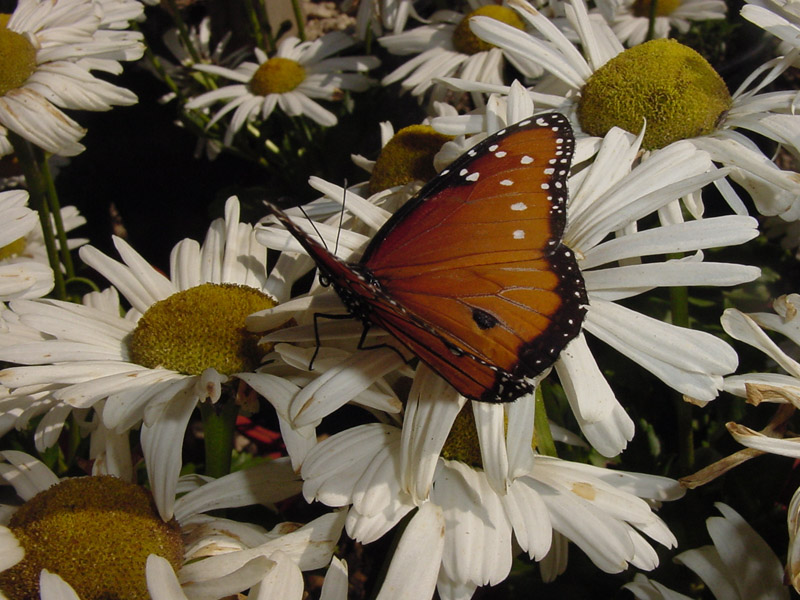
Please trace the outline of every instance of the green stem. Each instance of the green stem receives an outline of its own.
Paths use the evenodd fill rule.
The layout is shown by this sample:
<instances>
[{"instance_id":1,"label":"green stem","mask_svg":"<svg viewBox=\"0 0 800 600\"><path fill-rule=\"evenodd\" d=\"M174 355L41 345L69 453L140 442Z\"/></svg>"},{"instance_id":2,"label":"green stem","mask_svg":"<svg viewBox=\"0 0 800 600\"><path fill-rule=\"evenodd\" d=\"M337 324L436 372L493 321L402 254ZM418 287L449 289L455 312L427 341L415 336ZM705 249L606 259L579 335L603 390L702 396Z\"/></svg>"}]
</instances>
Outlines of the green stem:
<instances>
[{"instance_id":1,"label":"green stem","mask_svg":"<svg viewBox=\"0 0 800 600\"><path fill-rule=\"evenodd\" d=\"M536 386L535 399L534 432L534 440L536 448L539 454L557 457L557 452L550 428L541 385Z\"/></svg>"},{"instance_id":2,"label":"green stem","mask_svg":"<svg viewBox=\"0 0 800 600\"><path fill-rule=\"evenodd\" d=\"M694 440L692 422L692 409L690 404L684 401L680 394L675 400L679 453L678 465L681 473L689 473L694 471L695 456L694 451ZM677 326L689 328L688 297L688 288L684 286L670 288L670 300L672 316L672 323Z\"/></svg>"},{"instance_id":3,"label":"green stem","mask_svg":"<svg viewBox=\"0 0 800 600\"><path fill-rule=\"evenodd\" d=\"M658 0L651 0L650 2L648 20L648 28L646 37L646 41L653 40L655 33L655 22L657 14Z\"/></svg>"},{"instance_id":4,"label":"green stem","mask_svg":"<svg viewBox=\"0 0 800 600\"><path fill-rule=\"evenodd\" d=\"M94 292L99 292L100 290L99 286L95 282L90 279L83 277L73 277L68 279L66 283L71 285L79 284L83 285L87 287Z\"/></svg>"},{"instance_id":5,"label":"green stem","mask_svg":"<svg viewBox=\"0 0 800 600\"><path fill-rule=\"evenodd\" d=\"M245 4L251 29L256 46L268 53L268 48L267 41L265 37L261 19L256 6L260 2L254 2L254 0L247 0Z\"/></svg>"},{"instance_id":6,"label":"green stem","mask_svg":"<svg viewBox=\"0 0 800 600\"><path fill-rule=\"evenodd\" d=\"M298 30L298 36L301 41L305 41L306 37L304 28L305 20L300 4L299 0L292 0L292 5Z\"/></svg>"},{"instance_id":7,"label":"green stem","mask_svg":"<svg viewBox=\"0 0 800 600\"><path fill-rule=\"evenodd\" d=\"M38 212L49 263L54 274L54 291L57 298L63 300L67 299L65 282L58 257L58 253L55 237L52 226L51 216L47 195L47 183L43 175L41 161L45 161L44 152L20 136L9 130L8 136L25 176L30 200L30 206Z\"/></svg>"},{"instance_id":8,"label":"green stem","mask_svg":"<svg viewBox=\"0 0 800 600\"><path fill-rule=\"evenodd\" d=\"M82 439L79 425L78 424L73 412L71 412L67 421L67 426L68 436L65 450L64 451L64 460L67 466L68 467L72 465L77 455Z\"/></svg>"},{"instance_id":9,"label":"green stem","mask_svg":"<svg viewBox=\"0 0 800 600\"><path fill-rule=\"evenodd\" d=\"M73 263L61 212L60 204L49 164L44 153L40 150L41 160L41 172L43 179L48 204L56 230L56 234L60 251L61 259L65 274L65 280L69 280L75 276L75 271Z\"/></svg>"},{"instance_id":10,"label":"green stem","mask_svg":"<svg viewBox=\"0 0 800 600\"><path fill-rule=\"evenodd\" d=\"M238 415L239 407L234 398L223 394L222 398L216 403L204 402L200 403L200 410L203 424L205 451L205 474L212 477L218 478L230 473L236 419Z\"/></svg>"}]
</instances>

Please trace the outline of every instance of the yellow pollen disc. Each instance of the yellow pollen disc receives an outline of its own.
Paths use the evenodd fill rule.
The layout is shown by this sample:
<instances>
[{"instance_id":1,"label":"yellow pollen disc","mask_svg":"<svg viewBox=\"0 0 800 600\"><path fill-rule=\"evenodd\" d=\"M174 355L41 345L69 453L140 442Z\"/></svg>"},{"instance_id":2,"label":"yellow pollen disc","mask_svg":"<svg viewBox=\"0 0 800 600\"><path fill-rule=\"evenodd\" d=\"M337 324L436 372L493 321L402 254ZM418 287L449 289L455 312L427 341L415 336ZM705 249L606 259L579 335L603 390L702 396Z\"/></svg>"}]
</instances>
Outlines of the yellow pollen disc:
<instances>
[{"instance_id":1,"label":"yellow pollen disc","mask_svg":"<svg viewBox=\"0 0 800 600\"><path fill-rule=\"evenodd\" d=\"M261 64L250 80L249 85L250 91L256 95L264 96L289 92L297 87L305 80L306 74L304 67L294 60L280 57L274 57Z\"/></svg>"},{"instance_id":2,"label":"yellow pollen disc","mask_svg":"<svg viewBox=\"0 0 800 600\"><path fill-rule=\"evenodd\" d=\"M633 133L639 133L646 120L645 135L642 146L646 149L658 149L675 141L710 134L733 103L724 81L701 55L690 48L668 38L650 41L622 52L596 71L584 85L578 107L578 117L583 130L591 135L604 136L614 125Z\"/></svg>"},{"instance_id":3,"label":"yellow pollen disc","mask_svg":"<svg viewBox=\"0 0 800 600\"><path fill-rule=\"evenodd\" d=\"M9 258L20 255L26 248L26 237L22 237L1 248L0 249L0 260Z\"/></svg>"},{"instance_id":4,"label":"yellow pollen disc","mask_svg":"<svg viewBox=\"0 0 800 600\"><path fill-rule=\"evenodd\" d=\"M3 25L0 29L0 96L5 96L9 91L19 88L33 74L36 68L36 50L29 40L25 36L10 30Z\"/></svg>"},{"instance_id":5,"label":"yellow pollen disc","mask_svg":"<svg viewBox=\"0 0 800 600\"><path fill-rule=\"evenodd\" d=\"M656 11L656 16L660 16L662 17L670 15L682 5L681 0L657 0ZM636 0L633 6L634 15L640 17L649 17L651 8L651 0Z\"/></svg>"},{"instance_id":6,"label":"yellow pollen disc","mask_svg":"<svg viewBox=\"0 0 800 600\"><path fill-rule=\"evenodd\" d=\"M152 305L139 320L131 338L129 347L132 361L148 368L161 367L190 375L198 375L208 368L213 368L225 375L254 370L270 347L258 344L261 334L248 332L244 324L247 315L276 306L274 300L257 289L242 285L206 283L175 294Z\"/></svg>"},{"instance_id":7,"label":"yellow pollen disc","mask_svg":"<svg viewBox=\"0 0 800 600\"><path fill-rule=\"evenodd\" d=\"M25 557L20 563L0 573L0 591L11 600L39 599L39 574L43 568L57 574L71 586L82 600L149 600L145 572L146 558L152 553L164 557L177 569L182 565L183 549L179 524L173 519L166 524L159 516L151 494L143 488L110 476L69 478L38 494L24 504L12 515L8 526L25 550Z\"/></svg>"},{"instance_id":8,"label":"yellow pollen disc","mask_svg":"<svg viewBox=\"0 0 800 600\"><path fill-rule=\"evenodd\" d=\"M454 48L461 53L470 55L489 50L495 46L478 38L471 30L469 26L469 18L476 16L486 16L507 24L521 30L525 28L523 21L513 10L506 7L494 5L486 5L470 13L463 18L457 26L452 37Z\"/></svg>"},{"instance_id":9,"label":"yellow pollen disc","mask_svg":"<svg viewBox=\"0 0 800 600\"><path fill-rule=\"evenodd\" d=\"M476 468L483 468L479 441L473 412L470 403L466 403L456 418L440 455L446 460L455 460Z\"/></svg>"},{"instance_id":10,"label":"yellow pollen disc","mask_svg":"<svg viewBox=\"0 0 800 600\"><path fill-rule=\"evenodd\" d=\"M382 149L370 176L370 193L374 194L394 186L401 185L414 181L427 181L433 178L436 174L433 162L434 156L441 148L444 143L452 139L452 137L438 133L432 127L425 125L412 125L397 132Z\"/></svg>"}]
</instances>

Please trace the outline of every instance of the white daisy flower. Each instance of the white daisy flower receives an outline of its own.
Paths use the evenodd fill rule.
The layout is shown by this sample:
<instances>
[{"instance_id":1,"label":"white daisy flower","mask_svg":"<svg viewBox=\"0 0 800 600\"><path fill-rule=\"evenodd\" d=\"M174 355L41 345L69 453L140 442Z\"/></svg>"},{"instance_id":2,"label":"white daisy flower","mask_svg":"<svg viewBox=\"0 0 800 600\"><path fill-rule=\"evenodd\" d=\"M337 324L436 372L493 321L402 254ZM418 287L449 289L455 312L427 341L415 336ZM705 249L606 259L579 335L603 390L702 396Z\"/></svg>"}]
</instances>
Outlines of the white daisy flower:
<instances>
[{"instance_id":1,"label":"white daisy flower","mask_svg":"<svg viewBox=\"0 0 800 600\"><path fill-rule=\"evenodd\" d=\"M114 476L59 479L39 461L19 451L0 452L5 462L0 463L0 475L13 485L24 504L18 509L8 508L0 532L0 547L7 563L0 566L0 589L7 594L29 589L34 594L38 582L42 599L59 589L69 590L74 598L111 596L121 584L127 592L134 589L164 594L171 589L187 598L223 598L250 589L252 594L300 600L304 594L302 572L327 566L343 529L344 513L329 513L306 524L282 522L269 531L259 526L206 515L207 511L258 504L269 505L297 494L301 482L284 459L263 463L214 480L193 475L182 478L177 488L182 497L175 501L175 516L165 523L154 509L150 492ZM59 507L68 506L74 520L59 529ZM45 544L46 535L30 536L31 531L56 531L50 538L56 540L58 548ZM26 563L18 564L19 546L24 546ZM51 576L38 573L43 569L60 573L60 577ZM97 538L106 540L98 547Z\"/></svg>"},{"instance_id":2,"label":"white daisy flower","mask_svg":"<svg viewBox=\"0 0 800 600\"><path fill-rule=\"evenodd\" d=\"M589 299L582 330L596 336L698 404L714 400L723 385L723 376L735 370L738 360L735 352L724 342L711 334L678 327L625 307L618 302L663 286L711 285L732 286L757 278L761 271L750 266L704 261L703 249L743 243L759 235L755 218L733 215L685 223L666 220L668 225L643 225L649 215L672 211L679 198L697 192L726 173L715 169L708 154L683 141L652 153L647 160L637 164L641 139L615 129L598 144L591 142L585 146L597 155L592 164L571 176L564 244L575 252ZM618 454L633 436L635 426L617 400L581 332L562 352L554 365L578 423L591 444L606 457ZM343 203L345 213L358 216L359 231L374 232L389 216L387 209L376 206L386 191L365 199L329 184L325 191L329 201ZM340 406L334 393L353 373L344 370L340 379L333 373L327 383L332 387L300 394L293 412L296 425L309 425ZM330 248L337 247L340 258L355 261L369 238L359 233L316 226ZM530 115L534 107L525 94L517 94L507 109L486 119L503 128L506 118L518 120ZM289 233L275 226L258 233L258 239L272 248L295 251L301 249ZM290 328L272 332L266 340L315 343L313 327L307 326L297 334ZM370 339L369 345L394 342L386 335ZM349 335L356 342L361 331L357 322ZM673 253L688 253L683 260L666 260ZM287 305L266 311L273 315L296 305ZM333 300L325 306L336 306L336 296L331 290L324 295ZM578 148L579 158L586 159L587 150ZM273 321L267 319L263 326L274 329ZM258 328L257 322L251 318L250 328Z\"/></svg>"},{"instance_id":3,"label":"white daisy flower","mask_svg":"<svg viewBox=\"0 0 800 600\"><path fill-rule=\"evenodd\" d=\"M270 58L261 49L255 48L257 63L244 62L234 69L213 65L196 64L195 69L238 82L200 95L192 99L185 105L187 109L205 108L219 101L226 101L225 106L216 113L208 125L209 128L227 114L234 111L224 139L225 145L230 145L235 135L242 127L256 119L267 119L277 106L289 116L305 115L322 126L333 126L338 122L335 115L314 101L315 99L334 100L341 99L343 90L365 91L371 82L363 73L379 65L379 60L370 56L328 58L353 45L354 40L342 32L333 32L310 42L302 42L293 36L280 43L276 55Z\"/></svg>"},{"instance_id":4,"label":"white daisy flower","mask_svg":"<svg viewBox=\"0 0 800 600\"><path fill-rule=\"evenodd\" d=\"M476 35L502 48L507 55L515 57L522 72L528 74L531 68L544 68L551 76L548 87L537 86L534 90L542 93L537 102L544 106L553 106L566 113L588 133L601 136L614 125L638 133L646 122L644 147L649 149L662 147L682 139L709 153L714 161L731 168L729 176L748 191L761 214L795 220L800 216L800 181L796 173L779 169L740 129L748 130L767 137L795 151L800 134L800 117L793 114L794 91L759 93L792 63L792 57L772 61L755 70L731 97L723 81L697 53L673 41L656 39L626 51L608 27L589 18L583 0L571 0L566 6L566 16L580 38L580 44L574 44L544 16L522 0L509 0L521 16L544 37L545 41L492 19L474 17L470 24ZM731 185L724 179L715 184L728 202L739 214L746 214L744 205ZM461 81L459 88L465 91L477 91L475 84ZM649 99L653 94L665 100L655 104ZM620 98L629 98L629 103L619 102Z\"/></svg>"},{"instance_id":5,"label":"white daisy flower","mask_svg":"<svg viewBox=\"0 0 800 600\"><path fill-rule=\"evenodd\" d=\"M177 28L170 29L161 37L164 44L171 53L173 58L158 57L158 62L148 61L143 64L172 90L159 98L159 103L167 103L177 98L184 100L204 91L205 87L197 79L208 77L197 73L194 69L195 63L220 65L226 68L235 68L249 53L249 49L244 47L227 54L223 54L231 37L230 31L212 45L211 18L205 17L195 26L188 26L187 31L188 43L181 37ZM194 154L196 159L205 154L208 160L215 160L224 147L219 140L198 136ZM209 110L207 106L202 112L207 123ZM180 119L175 122L178 127L185 127L186 123ZM202 129L204 123L198 121L196 129ZM191 114L185 114L184 117L191 118Z\"/></svg>"},{"instance_id":6,"label":"white daisy flower","mask_svg":"<svg viewBox=\"0 0 800 600\"><path fill-rule=\"evenodd\" d=\"M397 33L379 38L379 42L393 55L416 55L383 78L383 86L401 81L401 89L421 98L433 88L432 101L444 99L447 89L436 83L436 78L457 76L469 81L476 81L499 85L503 83L504 51L500 48L479 39L469 30L469 22L473 17L480 16L505 23L520 30L524 29L524 23L515 12L504 5L500 6L486 0L470 0L472 12L465 14L450 10L439 10L431 16L430 23L401 33ZM474 99L479 102L479 96Z\"/></svg>"},{"instance_id":7,"label":"white daisy flower","mask_svg":"<svg viewBox=\"0 0 800 600\"><path fill-rule=\"evenodd\" d=\"M6 402L24 403L32 394L47 392L47 402L57 402L63 411L96 407L104 401L102 413L104 426L122 433L144 421L141 438L152 478L174 481L180 468L180 446L187 423L195 407L202 401L217 402L227 388L224 384L242 372L256 370L267 348L259 345L257 336L243 332L245 316L276 303L264 288L291 285L293 274L280 270L271 284L266 276L266 249L255 241L252 226L239 222L239 202L233 197L225 205L225 218L213 222L202 245L188 239L176 244L171 257L171 278L164 276L121 239L113 240L125 264L115 261L89 245L80 249L81 259L115 285L132 307L126 318L97 307L58 301L13 301L10 306L23 325L43 334L44 340L4 345L0 350L1 359L19 365L0 372L0 382L11 390ZM164 516L171 516L170 493L158 505ZM163 451L165 460L153 462L149 458ZM59 412L61 423L67 414Z\"/></svg>"},{"instance_id":8,"label":"white daisy flower","mask_svg":"<svg viewBox=\"0 0 800 600\"><path fill-rule=\"evenodd\" d=\"M762 537L734 510L726 504L719 502L714 505L723 515L707 518L706 525L713 544L686 551L676 556L674 560L692 570L704 583L717 600L748 600L752 598L768 598L772 600L789 600L789 590L783 583L783 569L778 558ZM642 574L637 574L632 582L622 586L641 600L690 600L690 598L646 577Z\"/></svg>"},{"instance_id":9,"label":"white daisy flower","mask_svg":"<svg viewBox=\"0 0 800 600\"><path fill-rule=\"evenodd\" d=\"M54 282L53 273L47 260L33 260L31 256L26 256L27 240L36 237L36 232L41 238L41 229L36 212L27 208L28 192L21 190L0 192L0 301L7 301L14 298L35 298L42 297L53 289Z\"/></svg>"},{"instance_id":10,"label":"white daisy flower","mask_svg":"<svg viewBox=\"0 0 800 600\"><path fill-rule=\"evenodd\" d=\"M377 423L357 426L327 438L310 451L302 464L303 494L330 506L350 506L346 523L347 534L364 544L374 541L393 529L407 515L418 508L402 535L383 585L382 597L391 597L391 590L403 589L409 598L430 598L435 586L441 598L469 598L478 586L497 584L508 576L515 553L521 550L542 563L543 577L550 580L566 567L567 539L578 545L601 570L615 574L631 565L650 570L658 564L657 554L641 533L668 547L676 545L674 536L654 513L649 502L675 500L684 494L677 482L666 478L603 469L537 454L532 447L535 405L531 396L509 404L468 403L424 365L419 366L407 400L403 428Z\"/></svg>"},{"instance_id":11,"label":"white daisy flower","mask_svg":"<svg viewBox=\"0 0 800 600\"><path fill-rule=\"evenodd\" d=\"M667 38L673 29L681 33L687 33L692 22L699 21L722 19L726 17L727 6L723 0L659 0L657 4L653 38ZM598 0L597 5L600 12L606 19L621 42L630 47L646 42L649 27L651 4L650 0Z\"/></svg>"},{"instance_id":12,"label":"white daisy flower","mask_svg":"<svg viewBox=\"0 0 800 600\"><path fill-rule=\"evenodd\" d=\"M123 39L109 38L101 33L102 12L93 0L63 0L57 3L34 0L21 0L0 32L4 49L2 71L5 75L0 86L0 133L4 139L8 130L50 152L67 156L80 153L84 148L78 141L86 131L58 108L85 110L107 110L116 105L132 105L138 100L133 93L93 76L89 70L100 65L91 63L91 59L106 60L106 56L118 59L141 56L143 47L136 37L127 36ZM0 150L9 150L7 141Z\"/></svg>"}]
</instances>

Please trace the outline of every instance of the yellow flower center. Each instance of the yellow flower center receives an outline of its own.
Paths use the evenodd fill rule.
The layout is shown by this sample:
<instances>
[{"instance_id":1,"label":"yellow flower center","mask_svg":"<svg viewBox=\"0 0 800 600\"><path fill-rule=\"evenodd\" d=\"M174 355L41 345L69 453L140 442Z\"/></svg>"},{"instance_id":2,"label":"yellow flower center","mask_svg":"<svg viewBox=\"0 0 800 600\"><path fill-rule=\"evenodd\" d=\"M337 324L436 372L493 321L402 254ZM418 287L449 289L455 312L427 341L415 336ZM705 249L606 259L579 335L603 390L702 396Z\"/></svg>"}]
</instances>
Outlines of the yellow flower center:
<instances>
[{"instance_id":1,"label":"yellow flower center","mask_svg":"<svg viewBox=\"0 0 800 600\"><path fill-rule=\"evenodd\" d=\"M25 36L6 28L7 18L0 25L0 96L4 96L10 91L18 88L33 74L36 68L36 50L29 40Z\"/></svg>"},{"instance_id":2,"label":"yellow flower center","mask_svg":"<svg viewBox=\"0 0 800 600\"><path fill-rule=\"evenodd\" d=\"M381 151L371 173L369 185L370 193L373 194L397 185L403 185L412 181L428 181L436 175L433 159L444 143L452 139L452 137L438 133L432 127L425 125L413 125L402 129L393 136Z\"/></svg>"},{"instance_id":3,"label":"yellow flower center","mask_svg":"<svg viewBox=\"0 0 800 600\"><path fill-rule=\"evenodd\" d=\"M261 64L250 80L249 85L250 90L253 94L264 96L289 92L297 87L305 80L306 74L304 67L294 60L280 57L274 57Z\"/></svg>"},{"instance_id":4,"label":"yellow flower center","mask_svg":"<svg viewBox=\"0 0 800 600\"><path fill-rule=\"evenodd\" d=\"M469 401L459 413L455 420L441 453L442 458L461 462L476 468L483 467L479 441L473 411Z\"/></svg>"},{"instance_id":5,"label":"yellow flower center","mask_svg":"<svg viewBox=\"0 0 800 600\"><path fill-rule=\"evenodd\" d=\"M142 487L128 483L111 476L69 478L38 494L21 506L12 516L8 526L25 549L25 557L20 563L0 573L0 591L11 600L39 599L39 574L43 568L57 574L72 586L82 600L146 600L150 598L146 586L145 567L148 554L156 554L165 558L177 569L182 565L183 549L179 526L175 520L165 523L160 518L150 493Z\"/></svg>"},{"instance_id":6,"label":"yellow flower center","mask_svg":"<svg viewBox=\"0 0 800 600\"><path fill-rule=\"evenodd\" d=\"M669 16L682 5L681 0L657 0L656 11L656 16ZM649 17L651 8L651 0L636 0L633 6L634 15L638 17Z\"/></svg>"},{"instance_id":7,"label":"yellow flower center","mask_svg":"<svg viewBox=\"0 0 800 600\"><path fill-rule=\"evenodd\" d=\"M487 5L476 10L466 15L456 27L452 38L455 49L461 53L470 55L489 50L495 46L477 37L471 30L469 26L469 19L474 16L486 16L507 24L512 26L521 30L525 27L523 21L513 10L506 7L494 5Z\"/></svg>"},{"instance_id":8,"label":"yellow flower center","mask_svg":"<svg viewBox=\"0 0 800 600\"><path fill-rule=\"evenodd\" d=\"M625 51L609 61L592 75L584 86L578 108L578 116L583 130L592 135L603 137L614 125L636 134L640 131L646 119L646 129L643 145L645 149L657 149L675 141L711 133L733 102L724 81L704 58L693 50L673 40L660 39L650 41Z\"/></svg>"},{"instance_id":9,"label":"yellow flower center","mask_svg":"<svg viewBox=\"0 0 800 600\"><path fill-rule=\"evenodd\" d=\"M229 375L256 369L269 347L257 343L261 335L247 331L244 321L248 315L275 306L274 300L257 289L242 285L206 283L175 294L152 305L139 320L130 340L130 349L133 362L149 368L161 367L190 375L198 375L208 368L215 368L220 374Z\"/></svg>"},{"instance_id":10,"label":"yellow flower center","mask_svg":"<svg viewBox=\"0 0 800 600\"><path fill-rule=\"evenodd\" d=\"M0 249L0 260L9 258L20 255L26 248L26 237L21 237Z\"/></svg>"}]
</instances>

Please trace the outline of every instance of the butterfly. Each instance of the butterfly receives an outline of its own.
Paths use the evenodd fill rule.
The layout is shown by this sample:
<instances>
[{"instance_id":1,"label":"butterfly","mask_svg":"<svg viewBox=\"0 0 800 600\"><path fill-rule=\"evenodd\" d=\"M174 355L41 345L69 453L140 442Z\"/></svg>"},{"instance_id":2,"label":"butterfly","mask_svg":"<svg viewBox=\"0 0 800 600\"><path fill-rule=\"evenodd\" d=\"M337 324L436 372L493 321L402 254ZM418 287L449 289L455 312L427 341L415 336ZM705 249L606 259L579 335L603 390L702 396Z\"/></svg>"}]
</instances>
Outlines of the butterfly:
<instances>
[{"instance_id":1,"label":"butterfly","mask_svg":"<svg viewBox=\"0 0 800 600\"><path fill-rule=\"evenodd\" d=\"M374 326L384 329L469 399L490 402L510 402L534 390L530 380L553 364L563 348L579 333L588 302L584 282L574 253L561 241L566 223L567 177L576 143L566 116L549 112L503 128L468 150L434 178L392 216L374 236L357 264L340 260L291 221L277 206L267 203L268 208L315 260L323 286L331 284L350 314L364 323L363 344L368 329Z\"/></svg>"}]
</instances>

